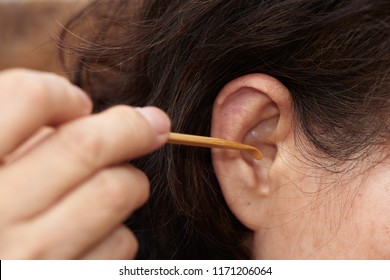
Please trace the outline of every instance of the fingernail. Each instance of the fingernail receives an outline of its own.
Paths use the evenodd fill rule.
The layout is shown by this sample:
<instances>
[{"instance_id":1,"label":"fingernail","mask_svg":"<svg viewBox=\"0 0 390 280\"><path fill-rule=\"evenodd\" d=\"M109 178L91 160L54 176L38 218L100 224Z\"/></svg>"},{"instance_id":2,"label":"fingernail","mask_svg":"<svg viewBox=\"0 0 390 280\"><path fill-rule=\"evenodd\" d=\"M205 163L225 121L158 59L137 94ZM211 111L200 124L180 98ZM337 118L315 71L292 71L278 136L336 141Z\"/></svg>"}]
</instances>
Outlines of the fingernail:
<instances>
[{"instance_id":1,"label":"fingernail","mask_svg":"<svg viewBox=\"0 0 390 280\"><path fill-rule=\"evenodd\" d=\"M144 107L142 108L136 108L137 111L141 113L150 124L155 128L157 133L161 135L163 134L167 134L170 130L170 120L168 116L161 110L155 107Z\"/></svg>"}]
</instances>

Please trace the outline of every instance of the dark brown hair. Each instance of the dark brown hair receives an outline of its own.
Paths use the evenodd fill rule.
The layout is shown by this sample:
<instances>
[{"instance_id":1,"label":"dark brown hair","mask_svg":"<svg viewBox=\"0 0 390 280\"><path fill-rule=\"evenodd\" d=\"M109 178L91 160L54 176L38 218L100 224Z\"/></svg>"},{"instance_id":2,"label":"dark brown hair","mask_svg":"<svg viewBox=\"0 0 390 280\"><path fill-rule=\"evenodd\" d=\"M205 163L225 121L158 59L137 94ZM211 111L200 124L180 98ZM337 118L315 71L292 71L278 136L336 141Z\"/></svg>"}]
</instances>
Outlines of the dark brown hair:
<instances>
[{"instance_id":1,"label":"dark brown hair","mask_svg":"<svg viewBox=\"0 0 390 280\"><path fill-rule=\"evenodd\" d=\"M348 1L324 0L182 0L157 0L135 1L118 0L114 1L95 1L72 20L64 32L60 46L63 51L72 53L63 62L70 67L73 81L91 94L97 112L115 104L127 104L135 106L155 105L166 111L172 119L172 131L203 135L209 134L213 102L220 89L232 79L250 73L266 73L279 79L291 92L295 109L296 124L312 145L313 149L341 162L355 162L389 139L388 120L390 95L389 76L390 46L390 2L386 0L354 0ZM151 183L151 197L147 205L138 211L128 222L140 240L140 258L161 259L180 258L191 259L216 258L235 259L251 257L244 243L249 231L238 222L225 203L212 167L210 153L207 149L179 147L167 145L158 151L135 162L149 176ZM318 159L312 163L322 163Z\"/></svg>"}]
</instances>

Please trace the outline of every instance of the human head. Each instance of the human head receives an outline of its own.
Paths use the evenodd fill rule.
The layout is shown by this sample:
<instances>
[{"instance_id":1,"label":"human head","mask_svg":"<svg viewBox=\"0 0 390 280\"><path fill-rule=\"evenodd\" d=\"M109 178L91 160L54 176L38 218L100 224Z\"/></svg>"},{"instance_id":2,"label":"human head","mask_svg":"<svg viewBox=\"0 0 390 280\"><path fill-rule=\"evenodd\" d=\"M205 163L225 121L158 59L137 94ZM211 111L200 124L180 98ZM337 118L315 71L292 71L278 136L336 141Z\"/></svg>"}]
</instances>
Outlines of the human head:
<instances>
[{"instance_id":1,"label":"human head","mask_svg":"<svg viewBox=\"0 0 390 280\"><path fill-rule=\"evenodd\" d=\"M358 0L354 1L257 1L220 0L208 1L128 1L100 1L91 5L68 26L81 39L81 43L61 44L62 49L77 51L74 81L91 93L97 111L116 104L129 104L135 106L155 105L166 111L172 119L172 131L222 137L251 143L264 151L265 159L257 164L238 152L214 150L212 156L208 150L167 145L159 151L135 163L150 176L152 189L150 202L128 222L140 237L142 256L153 258L242 258L251 256L247 251L248 237L254 236L256 247L275 243L274 237L283 240L292 235L298 247L285 254L286 258L326 257L325 250L333 237L349 233L339 230L346 218L357 214L356 203L361 205L359 188L364 182L362 178L386 160L388 139L389 81L390 28L387 1ZM275 254L268 248L254 257L283 258L283 254ZM316 234L321 225L310 224L319 221L324 225L323 238ZM273 246L278 253L286 247ZM301 249L307 253L293 255Z\"/></svg>"}]
</instances>

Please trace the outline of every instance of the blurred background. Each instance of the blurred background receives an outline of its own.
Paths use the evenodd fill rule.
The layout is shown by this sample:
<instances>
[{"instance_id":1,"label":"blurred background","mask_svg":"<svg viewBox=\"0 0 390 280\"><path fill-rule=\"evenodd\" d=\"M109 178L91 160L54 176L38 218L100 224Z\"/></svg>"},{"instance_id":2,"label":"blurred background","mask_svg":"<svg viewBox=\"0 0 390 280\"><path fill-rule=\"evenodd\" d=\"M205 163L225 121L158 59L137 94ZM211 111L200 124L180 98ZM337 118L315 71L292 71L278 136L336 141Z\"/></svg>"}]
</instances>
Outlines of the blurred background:
<instances>
[{"instance_id":1,"label":"blurred background","mask_svg":"<svg viewBox=\"0 0 390 280\"><path fill-rule=\"evenodd\" d=\"M54 39L71 15L75 14L78 11L90 0L0 0L0 70L12 67L25 67L39 70L55 72L61 74L62 70L57 55Z\"/></svg>"}]
</instances>

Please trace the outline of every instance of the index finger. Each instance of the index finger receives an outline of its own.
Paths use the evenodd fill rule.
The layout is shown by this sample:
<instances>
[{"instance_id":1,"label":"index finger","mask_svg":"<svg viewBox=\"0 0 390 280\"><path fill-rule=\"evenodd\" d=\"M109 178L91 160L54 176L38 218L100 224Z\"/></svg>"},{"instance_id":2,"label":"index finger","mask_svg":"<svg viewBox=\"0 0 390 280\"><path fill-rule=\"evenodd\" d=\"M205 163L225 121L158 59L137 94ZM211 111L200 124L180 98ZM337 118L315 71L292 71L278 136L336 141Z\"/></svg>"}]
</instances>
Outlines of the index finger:
<instances>
[{"instance_id":1,"label":"index finger","mask_svg":"<svg viewBox=\"0 0 390 280\"><path fill-rule=\"evenodd\" d=\"M90 113L92 106L91 102L82 90L73 85L63 77L54 74L29 70L15 69L0 72L0 110L1 114L0 121L0 130L2 134L0 149L0 158L11 152L41 127L45 125L56 125L67 121Z\"/></svg>"},{"instance_id":2,"label":"index finger","mask_svg":"<svg viewBox=\"0 0 390 280\"><path fill-rule=\"evenodd\" d=\"M170 124L168 117L162 112L154 108L147 108L141 111L125 106L118 106L99 114L73 121L62 126L45 141L39 145L26 155L6 166L0 171L0 182L9 182L2 187L2 197L1 212L12 213L12 221L22 219L44 210L81 183L90 178L93 174L107 166L111 166L135 158L152 151L165 143L168 135ZM14 197L18 198L16 203Z\"/></svg>"}]
</instances>

